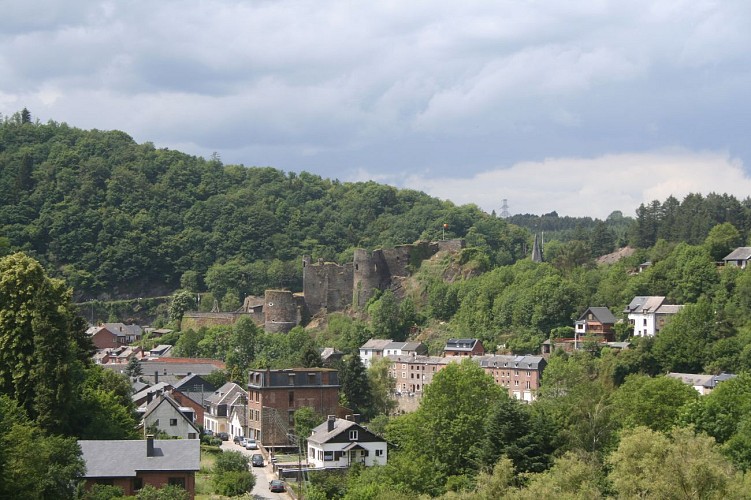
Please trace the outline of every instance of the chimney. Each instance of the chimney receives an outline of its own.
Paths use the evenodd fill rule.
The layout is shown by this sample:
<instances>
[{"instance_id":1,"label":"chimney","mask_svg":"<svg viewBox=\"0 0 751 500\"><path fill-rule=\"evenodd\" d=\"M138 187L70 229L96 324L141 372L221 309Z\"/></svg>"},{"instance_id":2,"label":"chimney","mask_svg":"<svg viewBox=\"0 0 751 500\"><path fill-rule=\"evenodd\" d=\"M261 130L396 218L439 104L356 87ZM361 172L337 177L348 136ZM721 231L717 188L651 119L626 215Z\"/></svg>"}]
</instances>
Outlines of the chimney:
<instances>
[{"instance_id":1,"label":"chimney","mask_svg":"<svg viewBox=\"0 0 751 500\"><path fill-rule=\"evenodd\" d=\"M356 413L354 414L353 415L353 419L356 424L358 424L360 423L361 415L362 414Z\"/></svg>"},{"instance_id":2,"label":"chimney","mask_svg":"<svg viewBox=\"0 0 751 500\"><path fill-rule=\"evenodd\" d=\"M351 421L353 420L353 416L352 414L348 414L345 416L346 420Z\"/></svg>"},{"instance_id":3,"label":"chimney","mask_svg":"<svg viewBox=\"0 0 751 500\"><path fill-rule=\"evenodd\" d=\"M327 428L328 432L330 432L334 430L335 422L337 417L333 415L329 415L328 418L327 424Z\"/></svg>"},{"instance_id":4,"label":"chimney","mask_svg":"<svg viewBox=\"0 0 751 500\"><path fill-rule=\"evenodd\" d=\"M154 435L147 435L146 437L147 453L147 457L153 457L154 455Z\"/></svg>"},{"instance_id":5,"label":"chimney","mask_svg":"<svg viewBox=\"0 0 751 500\"><path fill-rule=\"evenodd\" d=\"M147 404L151 403L152 401L153 393L151 392L147 392L146 399L147 397Z\"/></svg>"},{"instance_id":6,"label":"chimney","mask_svg":"<svg viewBox=\"0 0 751 500\"><path fill-rule=\"evenodd\" d=\"M155 380L155 384L159 383L159 374L158 370L155 370L154 375Z\"/></svg>"}]
</instances>

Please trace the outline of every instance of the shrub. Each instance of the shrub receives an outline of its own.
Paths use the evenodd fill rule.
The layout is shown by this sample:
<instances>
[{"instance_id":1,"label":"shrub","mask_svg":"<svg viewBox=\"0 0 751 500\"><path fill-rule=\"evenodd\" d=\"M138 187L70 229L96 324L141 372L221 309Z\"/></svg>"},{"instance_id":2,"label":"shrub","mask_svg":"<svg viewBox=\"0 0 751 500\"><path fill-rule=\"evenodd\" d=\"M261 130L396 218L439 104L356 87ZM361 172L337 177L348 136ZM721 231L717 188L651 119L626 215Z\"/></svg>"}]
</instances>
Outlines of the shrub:
<instances>
[{"instance_id":1,"label":"shrub","mask_svg":"<svg viewBox=\"0 0 751 500\"><path fill-rule=\"evenodd\" d=\"M238 496L251 491L255 485L256 479L254 475L247 470L242 471L229 471L214 475L214 487L217 494L228 496Z\"/></svg>"},{"instance_id":2,"label":"shrub","mask_svg":"<svg viewBox=\"0 0 751 500\"><path fill-rule=\"evenodd\" d=\"M122 489L116 486L99 484L94 484L83 496L83 500L109 500L113 498L122 497L124 494Z\"/></svg>"}]
</instances>

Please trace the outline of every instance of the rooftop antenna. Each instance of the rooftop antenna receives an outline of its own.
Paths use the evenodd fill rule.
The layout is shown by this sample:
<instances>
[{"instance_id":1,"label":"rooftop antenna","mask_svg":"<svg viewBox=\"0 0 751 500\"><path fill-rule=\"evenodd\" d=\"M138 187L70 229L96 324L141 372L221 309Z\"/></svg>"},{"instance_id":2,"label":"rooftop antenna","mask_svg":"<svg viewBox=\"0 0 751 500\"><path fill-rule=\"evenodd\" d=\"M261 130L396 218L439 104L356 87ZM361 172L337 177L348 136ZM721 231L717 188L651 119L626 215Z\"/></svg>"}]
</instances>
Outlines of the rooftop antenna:
<instances>
[{"instance_id":1,"label":"rooftop antenna","mask_svg":"<svg viewBox=\"0 0 751 500\"><path fill-rule=\"evenodd\" d=\"M502 202L501 211L500 216L503 218L509 218L510 216L509 209L507 201L507 199L503 199Z\"/></svg>"}]
</instances>

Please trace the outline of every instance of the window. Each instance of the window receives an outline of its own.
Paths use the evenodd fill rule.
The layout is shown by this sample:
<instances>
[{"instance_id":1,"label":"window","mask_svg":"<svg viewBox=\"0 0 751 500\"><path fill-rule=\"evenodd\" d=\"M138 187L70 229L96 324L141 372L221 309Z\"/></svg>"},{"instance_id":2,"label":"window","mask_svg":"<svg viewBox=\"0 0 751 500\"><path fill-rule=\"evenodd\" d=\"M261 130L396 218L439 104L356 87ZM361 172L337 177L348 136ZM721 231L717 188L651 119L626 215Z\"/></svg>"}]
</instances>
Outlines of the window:
<instances>
[{"instance_id":1,"label":"window","mask_svg":"<svg viewBox=\"0 0 751 500\"><path fill-rule=\"evenodd\" d=\"M359 432L356 430L350 430L349 433L349 439L352 440L357 440L359 437Z\"/></svg>"},{"instance_id":2,"label":"window","mask_svg":"<svg viewBox=\"0 0 751 500\"><path fill-rule=\"evenodd\" d=\"M332 451L324 451L323 458L324 461L333 461L334 459L334 452Z\"/></svg>"},{"instance_id":3,"label":"window","mask_svg":"<svg viewBox=\"0 0 751 500\"><path fill-rule=\"evenodd\" d=\"M168 485L174 486L178 486L184 489L185 489L185 478L181 477L170 477L172 478L168 478Z\"/></svg>"},{"instance_id":4,"label":"window","mask_svg":"<svg viewBox=\"0 0 751 500\"><path fill-rule=\"evenodd\" d=\"M294 406L294 391L289 391L288 394L288 405L290 406Z\"/></svg>"},{"instance_id":5,"label":"window","mask_svg":"<svg viewBox=\"0 0 751 500\"><path fill-rule=\"evenodd\" d=\"M364 457L368 457L369 455L369 450L363 450L362 452L362 456Z\"/></svg>"},{"instance_id":6,"label":"window","mask_svg":"<svg viewBox=\"0 0 751 500\"><path fill-rule=\"evenodd\" d=\"M402 372L402 378L406 379L406 372Z\"/></svg>"},{"instance_id":7,"label":"window","mask_svg":"<svg viewBox=\"0 0 751 500\"><path fill-rule=\"evenodd\" d=\"M174 419L170 419L170 426L177 426L177 420L175 417Z\"/></svg>"},{"instance_id":8,"label":"window","mask_svg":"<svg viewBox=\"0 0 751 500\"><path fill-rule=\"evenodd\" d=\"M133 490L136 491L141 490L143 487L143 479L139 477L135 477L134 479L133 477Z\"/></svg>"},{"instance_id":9,"label":"window","mask_svg":"<svg viewBox=\"0 0 751 500\"><path fill-rule=\"evenodd\" d=\"M645 317L643 320L643 326L647 326L647 320Z\"/></svg>"},{"instance_id":10,"label":"window","mask_svg":"<svg viewBox=\"0 0 751 500\"><path fill-rule=\"evenodd\" d=\"M517 380L513 381L516 383L513 385L518 386L519 386L519 381Z\"/></svg>"},{"instance_id":11,"label":"window","mask_svg":"<svg viewBox=\"0 0 751 500\"><path fill-rule=\"evenodd\" d=\"M380 457L384 455L383 454L384 450L382 449L376 449L375 451L375 455L376 457Z\"/></svg>"},{"instance_id":12,"label":"window","mask_svg":"<svg viewBox=\"0 0 751 500\"><path fill-rule=\"evenodd\" d=\"M531 385L529 381L527 381L526 384L526 388L529 389L531 388Z\"/></svg>"},{"instance_id":13,"label":"window","mask_svg":"<svg viewBox=\"0 0 751 500\"><path fill-rule=\"evenodd\" d=\"M406 369L407 367L407 365L406 364L402 364L402 369Z\"/></svg>"},{"instance_id":14,"label":"window","mask_svg":"<svg viewBox=\"0 0 751 500\"><path fill-rule=\"evenodd\" d=\"M197 439L197 437L196 433L189 433L188 435L188 439Z\"/></svg>"}]
</instances>

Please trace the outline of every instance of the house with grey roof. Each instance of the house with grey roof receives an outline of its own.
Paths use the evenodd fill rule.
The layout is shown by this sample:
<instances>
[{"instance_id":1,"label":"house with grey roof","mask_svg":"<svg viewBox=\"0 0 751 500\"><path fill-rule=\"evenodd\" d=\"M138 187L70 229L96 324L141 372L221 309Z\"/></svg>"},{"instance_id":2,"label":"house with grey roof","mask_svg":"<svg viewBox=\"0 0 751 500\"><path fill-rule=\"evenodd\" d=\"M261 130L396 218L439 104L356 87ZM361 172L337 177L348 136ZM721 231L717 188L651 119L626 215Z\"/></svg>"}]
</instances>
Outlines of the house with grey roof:
<instances>
[{"instance_id":1,"label":"house with grey roof","mask_svg":"<svg viewBox=\"0 0 751 500\"><path fill-rule=\"evenodd\" d=\"M419 355L427 355L428 351L427 347L422 342L391 342L384 347L383 354L385 356L395 356L410 355L414 356Z\"/></svg>"},{"instance_id":2,"label":"house with grey roof","mask_svg":"<svg viewBox=\"0 0 751 500\"><path fill-rule=\"evenodd\" d=\"M245 390L237 384L232 382L228 382L215 391L214 393L206 398L204 404L204 429L217 433L223 432L230 433L230 420L232 409L234 405L247 405L247 394Z\"/></svg>"},{"instance_id":3,"label":"house with grey roof","mask_svg":"<svg viewBox=\"0 0 751 500\"><path fill-rule=\"evenodd\" d=\"M736 266L745 269L751 259L751 247L738 247L729 254L723 258L723 261L726 266Z\"/></svg>"},{"instance_id":4,"label":"house with grey roof","mask_svg":"<svg viewBox=\"0 0 751 500\"><path fill-rule=\"evenodd\" d=\"M672 372L667 374L668 377L677 379L688 385L690 385L701 395L706 395L713 391L719 383L735 378L738 375L726 373L722 373L718 375L680 373Z\"/></svg>"},{"instance_id":5,"label":"house with grey roof","mask_svg":"<svg viewBox=\"0 0 751 500\"><path fill-rule=\"evenodd\" d=\"M444 356L464 356L468 357L477 356L481 356L485 354L484 347L479 339L454 339L452 338L447 340L444 350Z\"/></svg>"},{"instance_id":6,"label":"house with grey roof","mask_svg":"<svg viewBox=\"0 0 751 500\"><path fill-rule=\"evenodd\" d=\"M383 357L385 347L394 341L391 339L370 339L359 348L359 356L365 368L369 368L372 363L373 362Z\"/></svg>"},{"instance_id":7,"label":"house with grey roof","mask_svg":"<svg viewBox=\"0 0 751 500\"><path fill-rule=\"evenodd\" d=\"M588 307L579 317L574 323L575 334L577 338L588 337L599 337L606 341L614 341L614 326L617 320L610 310L606 307Z\"/></svg>"},{"instance_id":8,"label":"house with grey roof","mask_svg":"<svg viewBox=\"0 0 751 500\"><path fill-rule=\"evenodd\" d=\"M666 298L662 296L636 296L623 312L627 315L630 323L633 327L633 336L655 336L670 320L675 315L683 308L683 305L674 305L666 304Z\"/></svg>"},{"instance_id":9,"label":"house with grey roof","mask_svg":"<svg viewBox=\"0 0 751 500\"><path fill-rule=\"evenodd\" d=\"M141 340L143 333L143 329L138 325L128 325L121 323L104 323L102 326L119 336L123 337L126 344L130 344Z\"/></svg>"},{"instance_id":10,"label":"house with grey roof","mask_svg":"<svg viewBox=\"0 0 751 500\"><path fill-rule=\"evenodd\" d=\"M547 362L542 356L522 355L485 355L475 359L486 372L492 376L496 384L507 390L510 397L527 402L535 401L541 382L542 374Z\"/></svg>"},{"instance_id":11,"label":"house with grey roof","mask_svg":"<svg viewBox=\"0 0 751 500\"><path fill-rule=\"evenodd\" d=\"M387 441L353 420L337 418L332 415L322 424L313 429L308 439L308 466L322 469L347 468L356 463L360 463L366 466L385 465L388 459L388 445Z\"/></svg>"},{"instance_id":12,"label":"house with grey roof","mask_svg":"<svg viewBox=\"0 0 751 500\"><path fill-rule=\"evenodd\" d=\"M131 496L146 485L150 485L159 488L169 485L176 485L185 489L191 499L195 498L195 474L200 468L200 440L194 439L160 440L149 437L145 440L82 440L78 441L86 467L84 478L87 491L95 484L105 484L121 487L125 496Z\"/></svg>"},{"instance_id":13,"label":"house with grey roof","mask_svg":"<svg viewBox=\"0 0 751 500\"><path fill-rule=\"evenodd\" d=\"M195 412L192 407L181 406L173 399L169 396L165 394L161 394L145 406L141 423L145 435L150 434L155 434L159 431L176 438L189 439L199 439L200 433L195 422Z\"/></svg>"}]
</instances>

